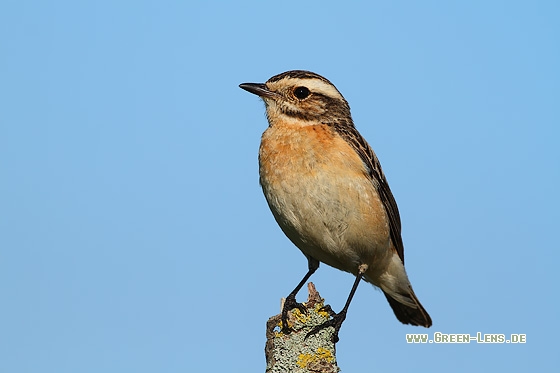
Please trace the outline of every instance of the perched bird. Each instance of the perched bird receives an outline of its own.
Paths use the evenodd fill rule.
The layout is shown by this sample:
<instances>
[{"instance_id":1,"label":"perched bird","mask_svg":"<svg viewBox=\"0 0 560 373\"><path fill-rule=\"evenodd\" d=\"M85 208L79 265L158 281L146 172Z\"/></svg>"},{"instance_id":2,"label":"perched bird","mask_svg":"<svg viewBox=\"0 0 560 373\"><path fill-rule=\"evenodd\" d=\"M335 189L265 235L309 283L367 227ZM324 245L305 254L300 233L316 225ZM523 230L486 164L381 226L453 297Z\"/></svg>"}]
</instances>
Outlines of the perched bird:
<instances>
[{"instance_id":1,"label":"perched bird","mask_svg":"<svg viewBox=\"0 0 560 373\"><path fill-rule=\"evenodd\" d=\"M337 335L355 291L362 278L382 290L399 321L406 324L431 327L432 320L415 295L404 267L404 250L401 234L401 223L398 208L375 153L353 124L348 103L334 85L324 77L308 71L294 70L271 77L266 83L244 83L239 87L261 97L265 104L269 126L262 136L259 153L260 184L273 215L283 232L308 258L308 273L286 299L282 315L284 328L287 332L287 312L294 308L304 309L295 299L296 294L319 266L320 262L355 275L356 279L344 308L323 326L334 325Z\"/></svg>"}]
</instances>

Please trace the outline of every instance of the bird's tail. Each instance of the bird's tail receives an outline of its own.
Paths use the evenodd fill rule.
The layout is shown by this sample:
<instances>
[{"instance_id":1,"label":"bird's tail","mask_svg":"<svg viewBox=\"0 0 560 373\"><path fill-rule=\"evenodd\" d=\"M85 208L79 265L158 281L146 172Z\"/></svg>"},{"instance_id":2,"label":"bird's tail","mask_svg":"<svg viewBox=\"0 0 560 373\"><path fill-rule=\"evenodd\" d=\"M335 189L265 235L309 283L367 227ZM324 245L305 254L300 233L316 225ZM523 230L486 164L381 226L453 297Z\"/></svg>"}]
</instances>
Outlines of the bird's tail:
<instances>
[{"instance_id":1,"label":"bird's tail","mask_svg":"<svg viewBox=\"0 0 560 373\"><path fill-rule=\"evenodd\" d=\"M385 295L398 320L405 324L428 327L432 326L432 321L429 315L416 296L413 290L407 275L402 261L395 252L387 266L386 270L376 278L375 273L369 277L374 285L379 286ZM366 273L366 280L369 278Z\"/></svg>"},{"instance_id":2,"label":"bird's tail","mask_svg":"<svg viewBox=\"0 0 560 373\"><path fill-rule=\"evenodd\" d=\"M431 317L423 307L413 292L412 288L409 288L409 293L405 295L399 294L398 298L406 301L406 304L399 301L384 291L384 293L395 315L400 322L417 326L431 327L432 323Z\"/></svg>"}]
</instances>

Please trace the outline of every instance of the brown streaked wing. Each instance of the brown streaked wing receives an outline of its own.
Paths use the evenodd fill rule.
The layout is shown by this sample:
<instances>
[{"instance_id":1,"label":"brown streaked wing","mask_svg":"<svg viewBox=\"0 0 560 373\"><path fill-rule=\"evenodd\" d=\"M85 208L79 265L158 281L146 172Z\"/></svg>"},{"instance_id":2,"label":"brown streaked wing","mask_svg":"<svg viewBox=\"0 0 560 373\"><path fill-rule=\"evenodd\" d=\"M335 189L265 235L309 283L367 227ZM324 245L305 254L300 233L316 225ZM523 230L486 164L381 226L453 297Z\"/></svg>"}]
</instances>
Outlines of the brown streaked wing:
<instances>
[{"instance_id":1,"label":"brown streaked wing","mask_svg":"<svg viewBox=\"0 0 560 373\"><path fill-rule=\"evenodd\" d=\"M388 215L391 239L401 260L404 265L404 247L401 234L401 223L400 216L396 202L384 175L379 161L372 149L366 141L356 129L352 123L340 123L332 124L333 129L356 151L368 169L371 180L378 193Z\"/></svg>"}]
</instances>

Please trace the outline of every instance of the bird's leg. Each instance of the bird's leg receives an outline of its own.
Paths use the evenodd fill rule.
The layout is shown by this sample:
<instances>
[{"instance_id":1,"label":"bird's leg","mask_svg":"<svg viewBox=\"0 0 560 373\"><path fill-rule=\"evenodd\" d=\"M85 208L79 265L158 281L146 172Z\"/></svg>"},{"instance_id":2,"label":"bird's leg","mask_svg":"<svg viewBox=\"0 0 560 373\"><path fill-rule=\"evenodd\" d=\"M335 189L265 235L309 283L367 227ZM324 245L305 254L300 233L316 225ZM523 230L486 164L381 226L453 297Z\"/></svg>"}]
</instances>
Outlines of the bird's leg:
<instances>
[{"instance_id":1,"label":"bird's leg","mask_svg":"<svg viewBox=\"0 0 560 373\"><path fill-rule=\"evenodd\" d=\"M282 314L281 318L282 322L282 333L288 334L292 331L288 324L287 320L289 311L295 308L299 309L303 314L307 313L307 309L303 304L296 301L296 295L311 276L319 267L319 262L315 259L308 257L308 271L304 277L292 292L288 296L285 301L282 310Z\"/></svg>"},{"instance_id":2,"label":"bird's leg","mask_svg":"<svg viewBox=\"0 0 560 373\"><path fill-rule=\"evenodd\" d=\"M307 334L305 338L306 338L317 333L321 330L325 328L331 326L335 328L335 332L332 338L332 342L335 343L339 341L338 333L346 317L347 312L350 304L360 282L368 266L366 265L361 265L345 305L341 311L337 314L333 312L330 308L327 310L330 314L332 318L322 324L315 327Z\"/></svg>"}]
</instances>

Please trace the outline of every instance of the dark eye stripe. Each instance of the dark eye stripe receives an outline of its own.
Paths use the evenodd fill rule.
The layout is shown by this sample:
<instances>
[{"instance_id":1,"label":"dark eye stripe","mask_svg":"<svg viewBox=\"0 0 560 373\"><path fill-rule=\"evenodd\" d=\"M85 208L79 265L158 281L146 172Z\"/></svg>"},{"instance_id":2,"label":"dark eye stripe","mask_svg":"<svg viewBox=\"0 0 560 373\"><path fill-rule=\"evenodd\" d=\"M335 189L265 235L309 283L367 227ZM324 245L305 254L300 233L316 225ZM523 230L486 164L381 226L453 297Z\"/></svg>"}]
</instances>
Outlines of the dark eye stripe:
<instances>
[{"instance_id":1,"label":"dark eye stripe","mask_svg":"<svg viewBox=\"0 0 560 373\"><path fill-rule=\"evenodd\" d=\"M340 122L341 118L350 118L350 109L346 101L340 99L327 96L317 92L313 92L313 95L304 102L296 103L295 108L288 106L281 106L282 113L288 116L305 121L319 121L324 124L332 124ZM316 105L321 107L320 112L305 107L309 105L315 106Z\"/></svg>"}]
</instances>

